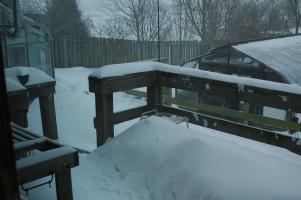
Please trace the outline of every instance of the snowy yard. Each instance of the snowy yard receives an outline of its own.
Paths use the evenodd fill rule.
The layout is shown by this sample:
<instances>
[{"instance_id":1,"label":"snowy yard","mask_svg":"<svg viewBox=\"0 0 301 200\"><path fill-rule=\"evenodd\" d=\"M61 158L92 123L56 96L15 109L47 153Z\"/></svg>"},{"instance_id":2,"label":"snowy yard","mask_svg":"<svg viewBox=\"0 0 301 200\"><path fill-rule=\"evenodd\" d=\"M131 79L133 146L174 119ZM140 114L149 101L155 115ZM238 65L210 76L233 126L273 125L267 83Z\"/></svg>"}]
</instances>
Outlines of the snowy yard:
<instances>
[{"instance_id":1,"label":"snowy yard","mask_svg":"<svg viewBox=\"0 0 301 200\"><path fill-rule=\"evenodd\" d=\"M93 93L89 93L88 84L88 76L95 70L81 67L75 67L77 68L65 69L56 69L56 80L57 82L56 87L55 102L57 122L60 142L67 144L86 150L91 151L96 148L96 132L93 126L93 119L95 116L95 97ZM138 99L125 93L116 93L114 96L114 110L119 111L139 106L145 105L146 101L142 99ZM30 107L29 112L29 129L38 133L42 133L41 119L39 113L39 104L37 100L35 100ZM115 127L115 133L120 133L131 125L124 123Z\"/></svg>"},{"instance_id":2,"label":"snowy yard","mask_svg":"<svg viewBox=\"0 0 301 200\"><path fill-rule=\"evenodd\" d=\"M163 118L153 117L141 121L135 120L114 127L117 137L96 150L96 137L93 122L95 115L94 95L88 92L88 76L94 69L79 68L61 69L56 70L57 89L55 100L59 137L60 142L91 151L94 150L90 155L80 155L80 166L72 170L73 189L74 199L79 200L93 200L97 199L114 200L148 200L162 200L177 199L181 200L216 199L227 199L231 200L248 199L301 199L301 158L287 150L227 134L202 127L191 125L189 129ZM114 110L118 111L145 104L145 100L133 97L124 93L117 93L114 97ZM46 186L29 192L28 199L45 200L55 199L54 182L51 190ZM39 103L35 102L30 106L29 117L30 129L41 133L41 125L38 113Z\"/></svg>"}]
</instances>

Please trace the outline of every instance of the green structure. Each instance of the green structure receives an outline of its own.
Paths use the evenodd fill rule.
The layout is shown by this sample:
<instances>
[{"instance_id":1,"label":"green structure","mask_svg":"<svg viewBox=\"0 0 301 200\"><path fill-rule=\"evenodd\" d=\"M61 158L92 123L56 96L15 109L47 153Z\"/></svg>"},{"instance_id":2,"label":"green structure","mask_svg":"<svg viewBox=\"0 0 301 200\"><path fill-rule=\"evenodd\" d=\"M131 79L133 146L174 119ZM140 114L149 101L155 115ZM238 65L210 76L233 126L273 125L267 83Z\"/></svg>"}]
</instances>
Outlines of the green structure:
<instances>
[{"instance_id":1,"label":"green structure","mask_svg":"<svg viewBox=\"0 0 301 200\"><path fill-rule=\"evenodd\" d=\"M54 76L54 71L51 60L50 43L51 36L45 27L37 24L32 20L22 15L19 15L19 24L18 34L14 35L10 34L9 28L4 28L13 24L13 11L1 4L0 5L0 24L6 31L5 36L2 40L2 46L4 54L4 59L6 67L24 66L33 67L41 70L51 76Z\"/></svg>"}]
</instances>

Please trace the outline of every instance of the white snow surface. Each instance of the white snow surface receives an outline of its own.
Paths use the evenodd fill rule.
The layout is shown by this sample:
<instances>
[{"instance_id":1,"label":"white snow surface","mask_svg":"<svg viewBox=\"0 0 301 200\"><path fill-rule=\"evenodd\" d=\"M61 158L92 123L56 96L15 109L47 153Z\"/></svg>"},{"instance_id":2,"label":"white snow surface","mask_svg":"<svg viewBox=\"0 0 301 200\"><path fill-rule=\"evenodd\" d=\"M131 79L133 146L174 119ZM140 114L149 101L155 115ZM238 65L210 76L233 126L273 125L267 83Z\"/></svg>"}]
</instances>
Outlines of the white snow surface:
<instances>
[{"instance_id":1,"label":"white snow surface","mask_svg":"<svg viewBox=\"0 0 301 200\"><path fill-rule=\"evenodd\" d=\"M23 76L28 74L29 76L28 82L25 85L26 87L34 85L46 83L55 81L54 79L45 73L38 69L30 67L18 66L16 67L6 68L5 71L5 76L18 83L21 84L18 78L18 76Z\"/></svg>"},{"instance_id":2,"label":"white snow surface","mask_svg":"<svg viewBox=\"0 0 301 200\"><path fill-rule=\"evenodd\" d=\"M176 199L183 200L242 200L262 199L266 200L285 199L296 200L301 198L301 187L299 183L301 176L301 161L300 157L283 149L216 131L202 127L194 126L195 131L176 124L167 119L156 117L150 117L135 124L118 136L86 156L81 157L80 166L72 170L74 200L106 199L115 200L172 200ZM44 200L56 199L54 192L45 186L41 189L30 191L30 199L37 200L43 196Z\"/></svg>"},{"instance_id":3,"label":"white snow surface","mask_svg":"<svg viewBox=\"0 0 301 200\"><path fill-rule=\"evenodd\" d=\"M5 78L6 82L6 88L8 92L14 92L22 90L25 90L26 88L18 82L14 81L7 77Z\"/></svg>"},{"instance_id":4,"label":"white snow surface","mask_svg":"<svg viewBox=\"0 0 301 200\"><path fill-rule=\"evenodd\" d=\"M132 174L140 174L139 177L149 190L153 199L160 199L164 200L173 199L189 200L200 199L227 199L231 200L240 199L301 199L301 194L300 190L301 188L298 183L301 177L301 161L299 157L295 158L294 162L287 160L295 156L283 150L258 143L258 148L253 149L233 142L224 140L214 136L218 132L205 128L199 128L196 132L175 124L168 120L157 117L151 117L134 125L118 137L90 155L97 159L97 154L110 158L114 163L116 171L125 179ZM286 157L282 158L276 151L282 151L287 153Z\"/></svg>"},{"instance_id":5,"label":"white snow surface","mask_svg":"<svg viewBox=\"0 0 301 200\"><path fill-rule=\"evenodd\" d=\"M301 70L301 35L296 35L298 36L293 36L275 39L271 39L262 41L251 42L242 44L234 45L233 47L238 50L250 56L259 61L276 70L282 74L287 77L290 82L301 85L301 76L300 78Z\"/></svg>"},{"instance_id":6,"label":"white snow surface","mask_svg":"<svg viewBox=\"0 0 301 200\"><path fill-rule=\"evenodd\" d=\"M277 91L294 93L301 94L301 86L297 85L279 83L275 82L256 79L223 74L214 72L204 71L203 70L186 68L152 61L145 61L141 62L138 62L119 64L108 65L100 68L90 75L91 77L95 77L100 79L104 78L122 76L130 74L140 73L143 72L158 71L171 73L203 78L227 82L230 83L234 83L241 87L245 85L251 86L273 90Z\"/></svg>"},{"instance_id":7,"label":"white snow surface","mask_svg":"<svg viewBox=\"0 0 301 200\"><path fill-rule=\"evenodd\" d=\"M28 157L23 158L16 161L16 167L19 168L23 168L31 166L29 165L39 164L48 160L51 160L57 157L63 156L67 155L71 153L75 153L76 151L76 150L70 147L66 146L66 147L57 148L49 150L45 152L43 152L43 155L41 154L32 155Z\"/></svg>"},{"instance_id":8,"label":"white snow surface","mask_svg":"<svg viewBox=\"0 0 301 200\"><path fill-rule=\"evenodd\" d=\"M177 199L184 200L207 199L297 199L301 198L301 188L300 184L301 172L301 161L300 157L284 149L231 135L221 132L190 124L189 129L162 118L152 117L141 121L135 120L114 127L118 136L86 156L81 154L80 161L80 166L72 169L72 179L74 200L93 200L97 199L120 200L161 200ZM93 118L95 114L94 94L88 92L88 76L96 70L79 67L67 69L56 69L56 88L55 101L59 135L59 142L89 150L96 149L95 129L93 127ZM114 111L123 110L131 107L145 105L145 99L138 99L124 93L117 93L114 97ZM46 186L30 191L28 199L35 200L55 200L55 181L50 188ZM29 110L29 129L38 133L42 133L38 102L34 101ZM50 179L46 178L30 184L42 183Z\"/></svg>"},{"instance_id":9,"label":"white snow surface","mask_svg":"<svg viewBox=\"0 0 301 200\"><path fill-rule=\"evenodd\" d=\"M96 148L96 132L93 126L93 119L95 116L95 95L89 92L88 83L88 75L96 70L92 68L75 67L73 68L64 68L56 69L56 81L55 106L59 138L59 142L67 144L86 150L91 151ZM137 98L122 92L114 94L114 111L116 112L131 108L145 105L146 103L145 99ZM30 106L28 115L29 121L29 129L34 132L42 134L42 130L39 104L38 100L34 100ZM115 126L115 134L119 134L132 124L138 120L132 120L130 124L127 123L122 123Z\"/></svg>"}]
</instances>

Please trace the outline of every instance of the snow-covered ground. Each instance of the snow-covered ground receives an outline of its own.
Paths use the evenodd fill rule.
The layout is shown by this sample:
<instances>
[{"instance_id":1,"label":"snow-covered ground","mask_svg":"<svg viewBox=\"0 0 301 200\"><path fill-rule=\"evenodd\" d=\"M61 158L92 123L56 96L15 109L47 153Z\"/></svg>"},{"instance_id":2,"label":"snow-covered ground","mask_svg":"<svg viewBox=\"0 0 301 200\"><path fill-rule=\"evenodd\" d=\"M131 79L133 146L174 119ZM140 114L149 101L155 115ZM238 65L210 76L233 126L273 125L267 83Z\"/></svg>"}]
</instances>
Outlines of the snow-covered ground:
<instances>
[{"instance_id":1,"label":"snow-covered ground","mask_svg":"<svg viewBox=\"0 0 301 200\"><path fill-rule=\"evenodd\" d=\"M185 200L209 200L218 199L235 200L246 199L250 200L257 199L273 200L278 199L287 199L296 200L301 198L301 187L299 183L301 176L301 158L298 156L283 149L230 135L201 127L195 127L191 130L165 119L157 117L150 117L135 124L124 132L87 156L81 158L80 166L73 169L72 174L74 199L85 200L91 199L130 200L172 200L176 199ZM54 189L44 187L30 192L30 199L55 199Z\"/></svg>"},{"instance_id":2,"label":"snow-covered ground","mask_svg":"<svg viewBox=\"0 0 301 200\"><path fill-rule=\"evenodd\" d=\"M96 132L93 126L93 119L95 116L95 98L94 94L89 92L88 83L88 76L95 70L81 67L74 67L76 68L62 69L56 69L56 85L55 104L59 138L59 142L67 144L86 150L91 151L96 148ZM145 105L146 101L143 99L136 98L125 93L114 93L114 111L119 111L128 109L134 107ZM36 99L31 105L29 109L29 129L38 133L42 133L41 119L39 113L39 103ZM128 127L129 127L131 123L123 123L114 127L115 129L115 134L119 134ZM138 120L133 120L132 123L133 123Z\"/></svg>"},{"instance_id":3,"label":"snow-covered ground","mask_svg":"<svg viewBox=\"0 0 301 200\"><path fill-rule=\"evenodd\" d=\"M114 127L118 136L88 155L80 155L80 166L72 169L73 194L75 200L94 200L98 199L113 200L158 200L181 199L179 200L216 199L301 199L301 158L287 150L194 125L190 125L189 129L162 118L152 117L141 121L135 120ZM96 146L95 130L92 125L95 114L94 94L88 92L88 75L95 70L78 67L67 69L56 69L57 89L55 101L59 135L60 142L92 151ZM114 111L121 110L145 104L145 100L133 97L124 93L117 93L114 97ZM53 182L50 190L47 185L29 192L28 199L37 200L50 200L55 199L55 185ZM41 132L38 101L31 105L29 112L30 129L36 132Z\"/></svg>"}]
</instances>

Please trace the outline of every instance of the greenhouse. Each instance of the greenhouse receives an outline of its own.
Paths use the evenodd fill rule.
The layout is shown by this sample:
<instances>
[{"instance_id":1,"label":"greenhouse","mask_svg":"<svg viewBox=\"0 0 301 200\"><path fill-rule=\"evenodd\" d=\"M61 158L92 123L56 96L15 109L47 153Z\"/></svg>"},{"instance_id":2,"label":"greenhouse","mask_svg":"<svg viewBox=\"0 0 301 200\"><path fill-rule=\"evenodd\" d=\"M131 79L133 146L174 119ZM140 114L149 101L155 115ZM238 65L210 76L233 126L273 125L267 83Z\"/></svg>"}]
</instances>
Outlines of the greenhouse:
<instances>
[{"instance_id":1,"label":"greenhouse","mask_svg":"<svg viewBox=\"0 0 301 200\"><path fill-rule=\"evenodd\" d=\"M4 54L4 60L6 67L24 66L33 67L39 69L43 71L49 75L53 76L54 74L51 62L50 43L50 35L48 31L43 27L37 24L32 20L22 15L19 18L19 28L17 37L13 37L8 30L2 40L2 47ZM11 10L4 6L5 5L0 4L0 22L2 26L6 26L12 24L13 14Z\"/></svg>"}]
</instances>

